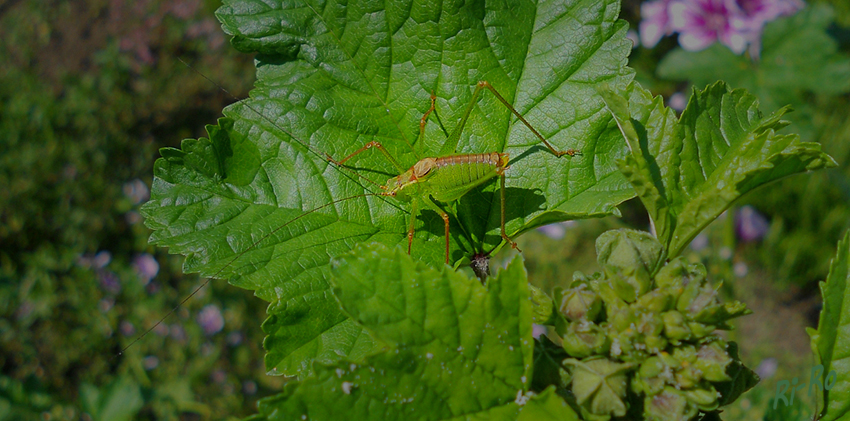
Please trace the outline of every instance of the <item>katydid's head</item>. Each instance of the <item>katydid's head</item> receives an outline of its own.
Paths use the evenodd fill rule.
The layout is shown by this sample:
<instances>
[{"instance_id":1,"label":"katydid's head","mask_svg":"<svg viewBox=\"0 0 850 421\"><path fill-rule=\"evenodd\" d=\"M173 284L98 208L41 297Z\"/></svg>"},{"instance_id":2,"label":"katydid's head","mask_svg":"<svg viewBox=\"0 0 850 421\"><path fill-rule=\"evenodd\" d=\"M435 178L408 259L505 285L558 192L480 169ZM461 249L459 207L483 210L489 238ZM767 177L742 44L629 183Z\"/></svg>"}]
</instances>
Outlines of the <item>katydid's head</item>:
<instances>
[{"instance_id":1,"label":"katydid's head","mask_svg":"<svg viewBox=\"0 0 850 421\"><path fill-rule=\"evenodd\" d=\"M416 163L409 169L400 175L389 179L386 185L381 187L387 191L381 195L396 197L396 198L405 202L410 201L415 194L413 186L422 181L432 170L436 165L436 160L433 158L424 158Z\"/></svg>"}]
</instances>

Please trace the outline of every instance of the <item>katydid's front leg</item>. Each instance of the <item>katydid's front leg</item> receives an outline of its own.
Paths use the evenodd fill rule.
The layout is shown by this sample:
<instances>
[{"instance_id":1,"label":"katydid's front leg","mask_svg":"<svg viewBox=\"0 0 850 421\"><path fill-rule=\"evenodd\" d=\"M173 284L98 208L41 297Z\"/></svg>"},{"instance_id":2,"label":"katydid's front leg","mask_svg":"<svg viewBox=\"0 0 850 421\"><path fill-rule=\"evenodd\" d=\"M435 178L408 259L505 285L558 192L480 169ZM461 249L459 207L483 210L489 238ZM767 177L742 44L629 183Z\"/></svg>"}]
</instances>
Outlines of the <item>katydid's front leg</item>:
<instances>
[{"instance_id":1,"label":"katydid's front leg","mask_svg":"<svg viewBox=\"0 0 850 421\"><path fill-rule=\"evenodd\" d=\"M419 202L423 200L427 207L437 212L444 219L446 248L445 259L446 264L449 264L449 215L438 206L428 197L412 199L411 206L410 219L407 233L408 241L408 254L410 255L412 251L412 246L415 230L415 222L419 212Z\"/></svg>"},{"instance_id":2,"label":"katydid's front leg","mask_svg":"<svg viewBox=\"0 0 850 421\"><path fill-rule=\"evenodd\" d=\"M441 208L430 198L430 197L426 196L421 199L424 202L425 206L433 210L439 214L442 218L444 222L445 232L445 263L449 265L449 255L450 243L449 236L450 232L449 227L449 215ZM411 229L412 231L413 222L411 222Z\"/></svg>"},{"instance_id":3,"label":"katydid's front leg","mask_svg":"<svg viewBox=\"0 0 850 421\"><path fill-rule=\"evenodd\" d=\"M325 155L329 161L341 166L350 159L361 153L374 147L378 149L395 168L400 173L406 171L392 156L380 142L374 141L370 141L362 147L339 161L335 159L325 152ZM441 128L445 133L445 130L435 108L436 100L436 95L432 93L430 99L431 102L430 107L420 119L420 131L417 143L419 143L419 154L421 157L424 140L425 127L427 120L431 113L434 113Z\"/></svg>"},{"instance_id":4,"label":"katydid's front leg","mask_svg":"<svg viewBox=\"0 0 850 421\"><path fill-rule=\"evenodd\" d=\"M419 135L417 139L418 154L419 158L423 156L424 140L425 128L427 120L432 113L436 119L439 126L446 137L448 134L444 127L437 111L436 110L436 95L432 92L430 99L430 107L420 120L420 124Z\"/></svg>"},{"instance_id":5,"label":"katydid's front leg","mask_svg":"<svg viewBox=\"0 0 850 421\"><path fill-rule=\"evenodd\" d=\"M510 244L512 248L516 249L517 251L521 252L516 243L506 234L505 223L505 210L506 206L505 191L505 178L504 170L508 169L506 167L501 170L500 177L500 206L501 228L501 237Z\"/></svg>"},{"instance_id":6,"label":"katydid's front leg","mask_svg":"<svg viewBox=\"0 0 850 421\"><path fill-rule=\"evenodd\" d=\"M357 155L372 148L377 148L396 169L400 173L404 171L404 169L392 156L384 147L382 144L376 141L370 141L362 147L341 160L337 161L333 157L326 153L325 154L328 160L339 166L343 166L345 162Z\"/></svg>"},{"instance_id":7,"label":"katydid's front leg","mask_svg":"<svg viewBox=\"0 0 850 421\"><path fill-rule=\"evenodd\" d=\"M409 224L407 235L408 239L408 254L411 255L412 249L412 244L414 236L415 228L415 222L418 215L419 203L419 199L414 199L411 203L411 208Z\"/></svg>"}]
</instances>

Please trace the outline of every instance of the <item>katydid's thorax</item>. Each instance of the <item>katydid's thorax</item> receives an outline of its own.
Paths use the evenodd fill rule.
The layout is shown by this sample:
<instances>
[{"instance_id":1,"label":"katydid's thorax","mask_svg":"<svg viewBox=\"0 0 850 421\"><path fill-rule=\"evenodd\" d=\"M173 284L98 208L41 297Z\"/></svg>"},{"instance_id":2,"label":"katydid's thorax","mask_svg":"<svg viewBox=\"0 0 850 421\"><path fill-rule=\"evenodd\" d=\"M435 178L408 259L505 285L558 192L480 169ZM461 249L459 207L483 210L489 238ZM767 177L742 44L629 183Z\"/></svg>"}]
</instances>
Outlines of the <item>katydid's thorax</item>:
<instances>
[{"instance_id":1,"label":"katydid's thorax","mask_svg":"<svg viewBox=\"0 0 850 421\"><path fill-rule=\"evenodd\" d=\"M472 189L497 176L503 174L510 158L507 153L491 152L493 153L455 155L437 158L424 158L419 161L401 175L388 180L385 194L406 202L410 201L414 198L429 195L440 202L447 203L458 199Z\"/></svg>"}]
</instances>

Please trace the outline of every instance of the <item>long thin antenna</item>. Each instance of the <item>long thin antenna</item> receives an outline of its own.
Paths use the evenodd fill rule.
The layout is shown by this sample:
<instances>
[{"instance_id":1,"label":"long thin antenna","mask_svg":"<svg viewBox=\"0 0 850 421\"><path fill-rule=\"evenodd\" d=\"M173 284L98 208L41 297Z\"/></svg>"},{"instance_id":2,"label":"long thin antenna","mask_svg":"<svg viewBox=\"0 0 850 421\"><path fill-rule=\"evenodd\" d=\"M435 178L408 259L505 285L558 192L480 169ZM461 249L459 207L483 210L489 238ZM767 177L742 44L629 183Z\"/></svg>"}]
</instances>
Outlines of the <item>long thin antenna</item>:
<instances>
[{"instance_id":1,"label":"long thin antenna","mask_svg":"<svg viewBox=\"0 0 850 421\"><path fill-rule=\"evenodd\" d=\"M199 286L160 319L150 328L146 330L118 353L116 357L124 354L128 349L141 340L160 325L209 283L212 278L216 278L226 269L248 252L256 248L260 243L287 226L312 213L340 202L361 197L376 196L381 196L381 194L370 193L366 193L335 200L316 208L310 210L305 213L298 216L278 227L259 239L246 249L239 253L224 266L209 277Z\"/></svg>"},{"instance_id":2,"label":"long thin antenna","mask_svg":"<svg viewBox=\"0 0 850 421\"><path fill-rule=\"evenodd\" d=\"M153 325L121 350L116 357L124 354L128 349L141 340L160 325L209 283L211 279L217 277L246 253L257 247L260 243L292 223L312 213L340 202L356 198L374 196L381 197L382 194L370 192L335 200L306 212L278 227L258 240L249 247L238 254L228 263L207 279ZM348 172L340 169L344 168L360 178L378 187L380 184L336 162L331 156L318 150L309 144L301 140L250 105L244 102L222 86L191 66L180 57L176 58L188 68L206 80L236 101L267 121L282 132L314 154L330 164L344 175L353 181Z\"/></svg>"},{"instance_id":3,"label":"long thin antenna","mask_svg":"<svg viewBox=\"0 0 850 421\"><path fill-rule=\"evenodd\" d=\"M188 68L209 82L228 95L234 100L249 109L295 141L309 150L310 152L324 160L336 168L347 168L339 164L328 154L318 150L309 144L301 140L290 132L280 126L270 118L259 111L233 94L225 88L196 69L191 66L181 58L176 58ZM380 186L380 184L352 170L353 174L374 185ZM345 170L340 172L346 174Z\"/></svg>"}]
</instances>

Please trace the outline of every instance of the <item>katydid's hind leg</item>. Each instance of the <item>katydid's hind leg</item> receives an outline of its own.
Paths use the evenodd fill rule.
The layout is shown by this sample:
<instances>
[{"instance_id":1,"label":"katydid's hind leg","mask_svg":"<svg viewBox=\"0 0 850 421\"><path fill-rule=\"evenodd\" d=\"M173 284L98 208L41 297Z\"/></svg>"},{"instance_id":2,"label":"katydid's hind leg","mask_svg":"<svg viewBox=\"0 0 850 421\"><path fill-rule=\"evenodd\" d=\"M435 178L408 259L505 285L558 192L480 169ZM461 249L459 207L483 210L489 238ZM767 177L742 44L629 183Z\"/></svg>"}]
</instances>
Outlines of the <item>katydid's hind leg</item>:
<instances>
[{"instance_id":1,"label":"katydid's hind leg","mask_svg":"<svg viewBox=\"0 0 850 421\"><path fill-rule=\"evenodd\" d=\"M504 98L498 92L488 81L479 81L476 88L476 94L482 89L486 88L528 128L532 131L535 136L555 155L558 157L565 155L574 156L581 153L580 151L573 149L568 149L564 151L557 150ZM477 97L477 95L473 95L473 99Z\"/></svg>"},{"instance_id":2,"label":"katydid's hind leg","mask_svg":"<svg viewBox=\"0 0 850 421\"><path fill-rule=\"evenodd\" d=\"M450 246L449 233L450 235L449 228L449 217L446 212L442 211L440 216L444 219L445 233L445 262L448 266L449 262L449 252Z\"/></svg>"},{"instance_id":3,"label":"katydid's hind leg","mask_svg":"<svg viewBox=\"0 0 850 421\"><path fill-rule=\"evenodd\" d=\"M500 201L501 205L500 207L501 227L500 225L501 233L501 237L511 245L511 247L521 252L517 245L511 238L507 236L505 226L505 210L506 206L505 193L505 176L503 171L500 175Z\"/></svg>"}]
</instances>

